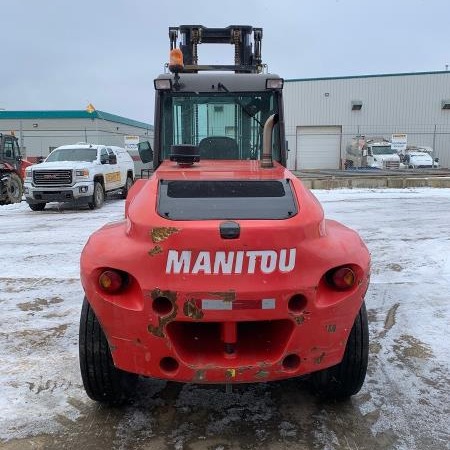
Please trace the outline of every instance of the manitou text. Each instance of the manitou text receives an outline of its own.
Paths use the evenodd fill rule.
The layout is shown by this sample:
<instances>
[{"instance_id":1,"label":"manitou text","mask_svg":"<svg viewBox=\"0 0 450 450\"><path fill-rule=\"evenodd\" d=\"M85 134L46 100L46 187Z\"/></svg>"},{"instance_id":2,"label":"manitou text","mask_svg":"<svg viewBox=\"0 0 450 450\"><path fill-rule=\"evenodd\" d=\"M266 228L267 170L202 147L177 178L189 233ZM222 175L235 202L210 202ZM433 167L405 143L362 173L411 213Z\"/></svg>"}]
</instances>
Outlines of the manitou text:
<instances>
[{"instance_id":1,"label":"manitou text","mask_svg":"<svg viewBox=\"0 0 450 450\"><path fill-rule=\"evenodd\" d=\"M167 258L166 269L166 274L209 274L213 275L222 274L253 274L258 271L266 274L270 274L277 270L281 272L290 272L295 269L296 251L295 247L290 249L272 250L223 251L212 252L206 251L201 251L193 255L194 252L187 250L181 251L173 250L169 250Z\"/></svg>"}]
</instances>

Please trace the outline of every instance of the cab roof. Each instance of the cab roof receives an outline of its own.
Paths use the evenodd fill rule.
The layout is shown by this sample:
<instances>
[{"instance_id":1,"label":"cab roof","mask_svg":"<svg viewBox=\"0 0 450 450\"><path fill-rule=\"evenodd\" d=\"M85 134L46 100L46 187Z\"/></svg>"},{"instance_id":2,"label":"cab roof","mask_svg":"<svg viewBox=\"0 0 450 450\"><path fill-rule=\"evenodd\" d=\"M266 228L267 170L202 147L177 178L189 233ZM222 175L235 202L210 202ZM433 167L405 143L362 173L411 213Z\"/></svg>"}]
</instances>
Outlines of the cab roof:
<instances>
[{"instance_id":1,"label":"cab roof","mask_svg":"<svg viewBox=\"0 0 450 450\"><path fill-rule=\"evenodd\" d=\"M211 92L218 93L217 84L222 83L229 92L236 92L269 91L272 89L266 89L266 81L269 79L281 79L277 74L263 74L208 72L201 73L179 73L179 89L175 92ZM170 79L173 87L175 83L175 75L167 73L158 76L157 80Z\"/></svg>"}]
</instances>

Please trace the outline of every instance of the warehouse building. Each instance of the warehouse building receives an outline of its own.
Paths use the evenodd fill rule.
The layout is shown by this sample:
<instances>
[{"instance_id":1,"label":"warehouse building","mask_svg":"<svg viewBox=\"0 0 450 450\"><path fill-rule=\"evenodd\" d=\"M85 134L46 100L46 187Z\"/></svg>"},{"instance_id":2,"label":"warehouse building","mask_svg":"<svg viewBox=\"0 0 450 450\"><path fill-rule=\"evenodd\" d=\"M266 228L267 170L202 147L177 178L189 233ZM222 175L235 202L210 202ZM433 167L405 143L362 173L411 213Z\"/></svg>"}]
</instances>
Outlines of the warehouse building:
<instances>
[{"instance_id":1,"label":"warehouse building","mask_svg":"<svg viewBox=\"0 0 450 450\"><path fill-rule=\"evenodd\" d=\"M289 149L288 167L295 170L310 169L333 169L342 168L345 157L346 148L354 137L358 136L391 138L394 133L406 133L408 145L433 147L434 156L439 158L441 167L450 168L450 71L441 72L413 73L285 80L284 95L286 130Z\"/></svg>"},{"instance_id":2,"label":"warehouse building","mask_svg":"<svg viewBox=\"0 0 450 450\"><path fill-rule=\"evenodd\" d=\"M450 71L411 73L285 80L284 93L286 136L288 143L288 168L295 170L314 169L336 169L343 168L347 148L353 138L360 136L390 139L393 134L406 134L408 144L433 148L433 158L439 158L440 167L450 168ZM0 111L0 133L14 131L25 154L31 160L48 155L55 147L82 141L110 145L124 146L125 135L139 136L140 141L148 140L153 144L153 126L109 113L93 109L68 111Z\"/></svg>"},{"instance_id":3,"label":"warehouse building","mask_svg":"<svg viewBox=\"0 0 450 450\"><path fill-rule=\"evenodd\" d=\"M13 131L18 139L22 152L31 162L41 157L45 157L55 148L62 145L84 142L124 147L126 136L138 136L140 141L153 141L153 126L145 123L97 110L92 107L87 110L66 110L58 111L54 110L28 111L0 111L0 133L9 133Z\"/></svg>"}]
</instances>

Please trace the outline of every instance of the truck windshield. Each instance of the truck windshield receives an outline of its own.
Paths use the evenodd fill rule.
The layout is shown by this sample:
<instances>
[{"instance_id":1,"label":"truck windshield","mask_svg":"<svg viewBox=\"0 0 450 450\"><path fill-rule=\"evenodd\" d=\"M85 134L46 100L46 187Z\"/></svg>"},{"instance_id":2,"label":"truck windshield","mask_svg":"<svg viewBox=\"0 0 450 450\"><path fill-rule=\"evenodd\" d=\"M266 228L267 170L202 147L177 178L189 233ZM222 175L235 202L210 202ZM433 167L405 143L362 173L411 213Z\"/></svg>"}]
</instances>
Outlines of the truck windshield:
<instances>
[{"instance_id":1,"label":"truck windshield","mask_svg":"<svg viewBox=\"0 0 450 450\"><path fill-rule=\"evenodd\" d=\"M212 93L164 93L162 103L162 159L167 159L170 154L171 144L185 144L198 145L201 159L259 159L262 151L262 140L264 123L271 114L278 113L278 99L275 93L271 91L266 92ZM280 145L279 128L276 124L273 135L273 156L275 160L280 160Z\"/></svg>"},{"instance_id":2,"label":"truck windshield","mask_svg":"<svg viewBox=\"0 0 450 450\"><path fill-rule=\"evenodd\" d=\"M376 146L372 147L372 154L375 155L395 154L397 154L397 152L396 150L391 148L391 146Z\"/></svg>"},{"instance_id":3,"label":"truck windshield","mask_svg":"<svg viewBox=\"0 0 450 450\"><path fill-rule=\"evenodd\" d=\"M56 149L47 157L46 162L65 161L82 161L91 162L97 160L97 149L93 148L73 148L69 149Z\"/></svg>"}]
</instances>

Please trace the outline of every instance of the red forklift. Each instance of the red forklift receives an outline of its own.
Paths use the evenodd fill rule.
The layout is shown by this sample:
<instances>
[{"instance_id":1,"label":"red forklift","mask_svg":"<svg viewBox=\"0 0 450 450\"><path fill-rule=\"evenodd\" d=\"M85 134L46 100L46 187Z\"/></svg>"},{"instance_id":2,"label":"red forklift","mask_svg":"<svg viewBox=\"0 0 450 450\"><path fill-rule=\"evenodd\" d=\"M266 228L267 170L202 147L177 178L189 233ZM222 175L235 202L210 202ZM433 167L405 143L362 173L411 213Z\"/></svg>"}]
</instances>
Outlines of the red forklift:
<instances>
[{"instance_id":1,"label":"red forklift","mask_svg":"<svg viewBox=\"0 0 450 450\"><path fill-rule=\"evenodd\" d=\"M127 195L124 220L104 226L91 236L81 255L81 279L85 294L80 321L79 352L82 378L87 395L99 402L118 404L136 394L136 382L140 376L190 383L234 384L264 382L295 377L308 377L313 391L326 398L345 398L358 393L364 381L368 359L368 324L364 299L369 283L370 253L356 232L335 221L325 219L323 209L312 193L286 168L287 152L282 95L284 80L277 75L265 73L261 58L262 29L249 26L218 28L188 25L169 29L170 45L169 72L155 78L155 129L154 148L146 141L139 146L142 162L153 161L155 172L149 180L138 180ZM233 65L198 65L197 45L210 43L234 44L235 60Z\"/></svg>"},{"instance_id":2,"label":"red forklift","mask_svg":"<svg viewBox=\"0 0 450 450\"><path fill-rule=\"evenodd\" d=\"M14 133L8 134L4 134L0 133L0 205L2 205L21 202L23 193L23 181L25 177L25 173L26 167L31 166L30 162L22 158L18 141Z\"/></svg>"}]
</instances>

